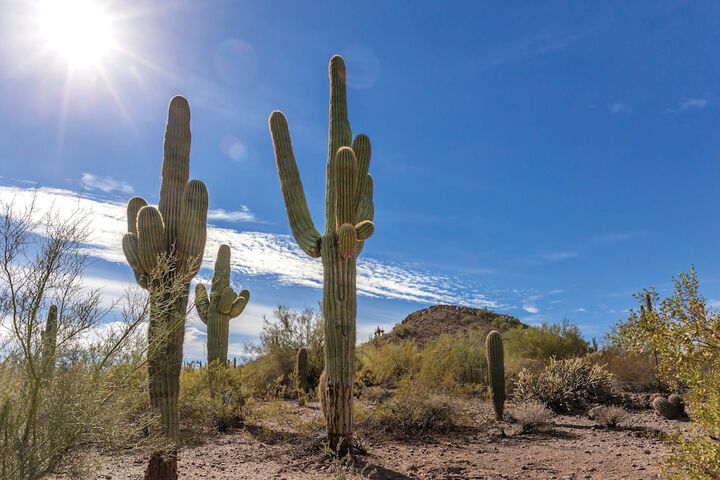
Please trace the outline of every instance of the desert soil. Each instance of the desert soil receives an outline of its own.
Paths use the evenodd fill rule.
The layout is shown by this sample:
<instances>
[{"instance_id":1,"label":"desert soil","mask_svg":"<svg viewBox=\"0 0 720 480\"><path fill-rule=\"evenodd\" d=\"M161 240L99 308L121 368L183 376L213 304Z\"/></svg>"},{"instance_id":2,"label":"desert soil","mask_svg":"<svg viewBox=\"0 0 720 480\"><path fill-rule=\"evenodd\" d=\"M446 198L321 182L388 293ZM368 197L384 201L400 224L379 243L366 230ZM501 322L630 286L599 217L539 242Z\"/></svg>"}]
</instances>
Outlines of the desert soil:
<instances>
[{"instance_id":1,"label":"desert soil","mask_svg":"<svg viewBox=\"0 0 720 480\"><path fill-rule=\"evenodd\" d=\"M348 466L328 457L306 433L304 437L281 426L250 427L226 434L206 434L197 445L182 448L179 458L180 479L259 479L334 479L357 478L386 479L537 479L658 479L659 464L669 447L662 440L663 434L686 431L687 423L660 419L650 410L630 412L619 427L612 429L597 426L594 422L583 416L555 416L550 428L541 433L521 434L517 425L489 422L491 410L487 403L476 401L472 407L473 420L468 427L449 433L427 435L416 438L398 438L362 433L362 443L368 452L356 458L354 465ZM141 479L148 457L129 454L99 459L97 478L121 480ZM317 403L302 408L290 401L286 402L287 410L306 417L319 417Z\"/></svg>"}]
</instances>

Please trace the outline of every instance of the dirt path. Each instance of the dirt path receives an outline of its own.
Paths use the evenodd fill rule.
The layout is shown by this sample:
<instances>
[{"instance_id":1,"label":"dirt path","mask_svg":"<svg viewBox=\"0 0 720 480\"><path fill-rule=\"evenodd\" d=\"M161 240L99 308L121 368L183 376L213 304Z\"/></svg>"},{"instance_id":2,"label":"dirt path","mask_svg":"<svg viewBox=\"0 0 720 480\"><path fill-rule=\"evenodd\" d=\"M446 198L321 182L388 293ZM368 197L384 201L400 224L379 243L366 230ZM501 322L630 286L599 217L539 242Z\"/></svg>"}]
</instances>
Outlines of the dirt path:
<instances>
[{"instance_id":1,"label":"dirt path","mask_svg":"<svg viewBox=\"0 0 720 480\"><path fill-rule=\"evenodd\" d=\"M515 425L504 425L507 436L496 426L481 428L411 440L366 437L364 441L368 451L351 469L330 460L320 451L311 447L311 441L288 433L266 430L261 434L244 430L232 434L211 436L200 446L183 448L179 461L182 479L252 480L267 479L333 479L356 478L389 479L530 479L534 480L555 479L657 479L658 465L667 449L660 438L663 433L686 428L686 424L659 419L650 411L629 414L620 428L611 430L597 427L585 417L558 416L554 419L552 428L545 432L532 434L514 434ZM97 478L122 480L141 479L147 458L135 456L102 459ZM477 415L487 419L485 409L483 405ZM315 415L314 409L306 409L307 415Z\"/></svg>"}]
</instances>

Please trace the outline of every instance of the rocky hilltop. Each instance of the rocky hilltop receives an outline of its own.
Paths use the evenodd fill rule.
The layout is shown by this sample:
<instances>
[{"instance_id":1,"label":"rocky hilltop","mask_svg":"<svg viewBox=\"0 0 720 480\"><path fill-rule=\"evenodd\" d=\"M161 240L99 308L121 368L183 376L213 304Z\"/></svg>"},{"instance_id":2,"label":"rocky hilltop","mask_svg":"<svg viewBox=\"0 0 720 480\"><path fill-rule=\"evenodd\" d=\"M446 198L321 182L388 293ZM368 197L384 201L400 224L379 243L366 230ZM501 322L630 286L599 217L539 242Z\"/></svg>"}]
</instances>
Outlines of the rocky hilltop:
<instances>
[{"instance_id":1,"label":"rocky hilltop","mask_svg":"<svg viewBox=\"0 0 720 480\"><path fill-rule=\"evenodd\" d=\"M493 329L503 331L513 328L528 328L518 319L510 315L497 313L483 308L475 308L453 305L435 305L409 314L405 319L394 327L392 331L383 336L383 340L393 342L414 339L420 345L443 334L461 334L473 331L488 332Z\"/></svg>"}]
</instances>

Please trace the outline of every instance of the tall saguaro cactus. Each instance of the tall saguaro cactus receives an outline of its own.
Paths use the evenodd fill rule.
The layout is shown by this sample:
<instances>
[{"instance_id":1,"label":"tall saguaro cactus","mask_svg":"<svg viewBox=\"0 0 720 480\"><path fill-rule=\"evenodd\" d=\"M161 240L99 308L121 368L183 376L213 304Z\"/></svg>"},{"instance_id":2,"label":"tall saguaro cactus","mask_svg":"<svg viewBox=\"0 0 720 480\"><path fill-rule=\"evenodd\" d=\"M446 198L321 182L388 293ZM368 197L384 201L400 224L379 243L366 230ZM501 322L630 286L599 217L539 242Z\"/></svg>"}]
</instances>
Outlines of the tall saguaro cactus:
<instances>
[{"instance_id":1,"label":"tall saguaro cactus","mask_svg":"<svg viewBox=\"0 0 720 480\"><path fill-rule=\"evenodd\" d=\"M373 232L373 182L368 172L371 153L369 137L361 134L353 138L348 119L345 82L346 76L344 61L340 56L333 56L329 63L330 92L328 142L329 146L326 172L325 233L321 236L311 219L293 151L286 118L281 112L275 111L270 115L269 123L281 187L292 232L301 249L312 257L321 257L324 273L322 308L325 324L325 367L327 378L324 410L330 447L341 456L351 452L352 446L353 423L352 414L352 396L356 331L356 261L364 242Z\"/></svg>"},{"instance_id":2,"label":"tall saguaro cactus","mask_svg":"<svg viewBox=\"0 0 720 480\"><path fill-rule=\"evenodd\" d=\"M492 391L493 403L497 420L503 419L505 396L505 381L504 358L503 340L501 334L496 331L492 331L487 335L486 342L486 352L490 386Z\"/></svg>"},{"instance_id":3,"label":"tall saguaro cactus","mask_svg":"<svg viewBox=\"0 0 720 480\"><path fill-rule=\"evenodd\" d=\"M141 197L134 197L128 202L127 215L129 232L123 237L123 250L139 284L150 292L151 302L148 357L149 393L151 405L160 415L164 432L171 444L177 444L179 436L178 406L179 382L190 279L197 273L201 263L206 239L206 226L208 203L208 194L204 183L198 180L189 180L189 160L191 137L189 104L185 98L176 95L170 102L165 137L160 196L158 208L151 206ZM146 479L177 479L176 454L164 455L157 453L152 456L145 475Z\"/></svg>"},{"instance_id":4,"label":"tall saguaro cactus","mask_svg":"<svg viewBox=\"0 0 720 480\"><path fill-rule=\"evenodd\" d=\"M195 290L195 306L200 318L207 327L207 340L208 364L218 361L223 365L227 365L229 326L230 320L240 315L245 308L250 298L249 290L242 290L238 295L230 285L230 247L224 244L219 247L209 297L206 288L201 282L197 284Z\"/></svg>"}]
</instances>

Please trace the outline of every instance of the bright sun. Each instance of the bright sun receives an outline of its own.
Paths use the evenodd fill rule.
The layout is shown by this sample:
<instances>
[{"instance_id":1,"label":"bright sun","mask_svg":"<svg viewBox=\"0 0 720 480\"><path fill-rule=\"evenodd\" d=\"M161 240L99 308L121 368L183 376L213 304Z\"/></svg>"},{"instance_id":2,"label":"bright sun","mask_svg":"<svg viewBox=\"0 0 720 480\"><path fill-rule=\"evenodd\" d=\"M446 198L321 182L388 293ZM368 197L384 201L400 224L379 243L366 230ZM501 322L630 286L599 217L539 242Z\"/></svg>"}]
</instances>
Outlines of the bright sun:
<instances>
[{"instance_id":1,"label":"bright sun","mask_svg":"<svg viewBox=\"0 0 720 480\"><path fill-rule=\"evenodd\" d=\"M39 2L37 11L40 33L48 48L60 57L73 69L82 69L90 67L99 67L101 63L115 47L114 42L113 22L108 14L97 1L89 0L47 0Z\"/></svg>"}]
</instances>

